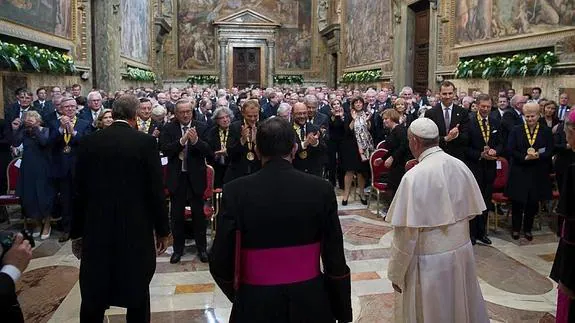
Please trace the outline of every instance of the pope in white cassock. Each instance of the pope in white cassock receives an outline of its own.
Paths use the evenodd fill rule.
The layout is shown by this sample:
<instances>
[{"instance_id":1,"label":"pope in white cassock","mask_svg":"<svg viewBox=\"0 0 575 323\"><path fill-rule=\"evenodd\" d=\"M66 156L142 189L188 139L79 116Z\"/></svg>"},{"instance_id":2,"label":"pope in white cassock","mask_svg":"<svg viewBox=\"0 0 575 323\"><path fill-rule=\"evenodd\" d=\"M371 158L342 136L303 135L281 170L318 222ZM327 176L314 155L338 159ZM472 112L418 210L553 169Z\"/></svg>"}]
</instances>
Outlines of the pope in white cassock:
<instances>
[{"instance_id":1,"label":"pope in white cassock","mask_svg":"<svg viewBox=\"0 0 575 323\"><path fill-rule=\"evenodd\" d=\"M474 254L469 232L469 220L486 209L479 187L472 173L463 162L445 153L438 145L439 132L435 123L426 117L413 121L408 132L409 147L420 163L406 173L399 186L387 214L387 220L393 227L392 253L387 275L396 291L394 311L395 322L410 323L422 322L437 323L478 323L489 322L486 307L476 275Z\"/></svg>"}]
</instances>

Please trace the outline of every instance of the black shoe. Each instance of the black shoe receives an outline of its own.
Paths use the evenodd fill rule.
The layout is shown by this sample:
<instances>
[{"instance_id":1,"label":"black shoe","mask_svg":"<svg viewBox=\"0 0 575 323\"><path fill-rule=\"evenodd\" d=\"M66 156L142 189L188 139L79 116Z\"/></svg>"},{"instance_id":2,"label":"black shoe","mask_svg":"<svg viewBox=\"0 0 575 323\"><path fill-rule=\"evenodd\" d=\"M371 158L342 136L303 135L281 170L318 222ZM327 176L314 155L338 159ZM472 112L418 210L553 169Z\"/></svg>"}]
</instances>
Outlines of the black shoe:
<instances>
[{"instance_id":1,"label":"black shoe","mask_svg":"<svg viewBox=\"0 0 575 323\"><path fill-rule=\"evenodd\" d=\"M472 245L476 245L476 239L474 238L469 239L471 240Z\"/></svg>"},{"instance_id":2,"label":"black shoe","mask_svg":"<svg viewBox=\"0 0 575 323\"><path fill-rule=\"evenodd\" d=\"M486 245L491 245L492 243L492 241L486 236L483 237L479 239L478 240L482 243Z\"/></svg>"},{"instance_id":3,"label":"black shoe","mask_svg":"<svg viewBox=\"0 0 575 323\"><path fill-rule=\"evenodd\" d=\"M348 201L346 200L342 200L342 206L347 206L348 205Z\"/></svg>"},{"instance_id":4,"label":"black shoe","mask_svg":"<svg viewBox=\"0 0 575 323\"><path fill-rule=\"evenodd\" d=\"M532 241L533 239L533 235L530 233L525 233L525 235L524 233L525 237L528 241Z\"/></svg>"},{"instance_id":5,"label":"black shoe","mask_svg":"<svg viewBox=\"0 0 575 323\"><path fill-rule=\"evenodd\" d=\"M198 256L201 262L203 263L207 263L208 261L208 255L206 251L199 251L198 254Z\"/></svg>"},{"instance_id":6,"label":"black shoe","mask_svg":"<svg viewBox=\"0 0 575 323\"><path fill-rule=\"evenodd\" d=\"M364 199L360 198L361 203L364 205L368 205L368 203L367 199Z\"/></svg>"},{"instance_id":7,"label":"black shoe","mask_svg":"<svg viewBox=\"0 0 575 323\"><path fill-rule=\"evenodd\" d=\"M181 261L182 253L178 252L174 252L171 257L170 259L170 263L173 264L179 263Z\"/></svg>"},{"instance_id":8,"label":"black shoe","mask_svg":"<svg viewBox=\"0 0 575 323\"><path fill-rule=\"evenodd\" d=\"M520 236L518 232L513 232L512 234L512 238L513 240L517 240L521 237Z\"/></svg>"},{"instance_id":9,"label":"black shoe","mask_svg":"<svg viewBox=\"0 0 575 323\"><path fill-rule=\"evenodd\" d=\"M69 233L64 233L59 239L58 241L61 243L67 242L70 238Z\"/></svg>"}]
</instances>

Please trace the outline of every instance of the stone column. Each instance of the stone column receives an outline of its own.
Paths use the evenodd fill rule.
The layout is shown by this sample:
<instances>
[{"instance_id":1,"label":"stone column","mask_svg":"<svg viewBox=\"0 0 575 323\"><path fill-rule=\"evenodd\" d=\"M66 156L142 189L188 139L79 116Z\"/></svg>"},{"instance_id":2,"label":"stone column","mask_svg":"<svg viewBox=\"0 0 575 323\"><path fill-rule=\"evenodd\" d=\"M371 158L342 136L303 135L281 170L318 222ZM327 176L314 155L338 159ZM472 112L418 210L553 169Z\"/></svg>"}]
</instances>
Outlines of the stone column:
<instances>
[{"instance_id":1,"label":"stone column","mask_svg":"<svg viewBox=\"0 0 575 323\"><path fill-rule=\"evenodd\" d=\"M228 88L228 77L227 79L228 73L228 59L227 50L228 40L219 40L220 58L220 67L219 80L220 88Z\"/></svg>"},{"instance_id":2,"label":"stone column","mask_svg":"<svg viewBox=\"0 0 575 323\"><path fill-rule=\"evenodd\" d=\"M428 87L434 91L437 89L437 82L436 78L438 55L436 55L437 51L439 30L438 24L438 20L437 3L430 3L430 27L429 50L429 54L428 77Z\"/></svg>"},{"instance_id":3,"label":"stone column","mask_svg":"<svg viewBox=\"0 0 575 323\"><path fill-rule=\"evenodd\" d=\"M94 87L102 89L106 91L113 91L121 88L121 73L120 75L121 61L120 55L121 49L120 45L121 37L121 9L120 0L92 0L92 22L93 26L92 43L95 44L93 54L93 61Z\"/></svg>"},{"instance_id":4,"label":"stone column","mask_svg":"<svg viewBox=\"0 0 575 323\"><path fill-rule=\"evenodd\" d=\"M273 76L275 73L275 40L267 40L268 55L267 66L267 72L266 76L267 82L267 87L269 87L273 86Z\"/></svg>"}]
</instances>

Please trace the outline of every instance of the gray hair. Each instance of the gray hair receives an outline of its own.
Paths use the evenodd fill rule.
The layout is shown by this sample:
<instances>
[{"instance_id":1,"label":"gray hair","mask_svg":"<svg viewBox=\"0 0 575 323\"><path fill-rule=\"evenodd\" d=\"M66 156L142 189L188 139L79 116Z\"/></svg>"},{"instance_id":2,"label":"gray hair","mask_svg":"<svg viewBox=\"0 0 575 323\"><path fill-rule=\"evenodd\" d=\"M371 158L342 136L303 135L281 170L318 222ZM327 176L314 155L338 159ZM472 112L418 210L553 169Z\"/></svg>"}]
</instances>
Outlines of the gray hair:
<instances>
[{"instance_id":1,"label":"gray hair","mask_svg":"<svg viewBox=\"0 0 575 323\"><path fill-rule=\"evenodd\" d=\"M285 112L291 111L292 108L290 104L285 102L281 102L279 106L276 114L278 115Z\"/></svg>"},{"instance_id":2,"label":"gray hair","mask_svg":"<svg viewBox=\"0 0 575 323\"><path fill-rule=\"evenodd\" d=\"M316 96L315 95L311 95L307 94L309 95L305 95L304 99L304 103L306 106L310 105L316 107L318 106L318 100Z\"/></svg>"},{"instance_id":3,"label":"gray hair","mask_svg":"<svg viewBox=\"0 0 575 323\"><path fill-rule=\"evenodd\" d=\"M25 113L25 118L34 118L40 122L41 124L42 122L42 118L38 111L31 110L26 112Z\"/></svg>"},{"instance_id":4,"label":"gray hair","mask_svg":"<svg viewBox=\"0 0 575 323\"><path fill-rule=\"evenodd\" d=\"M524 97L524 96L520 94L515 94L517 95L514 95L511 99L510 103L513 108L515 108L516 104L519 99Z\"/></svg>"},{"instance_id":5,"label":"gray hair","mask_svg":"<svg viewBox=\"0 0 575 323\"><path fill-rule=\"evenodd\" d=\"M227 115L233 120L234 116L233 111L227 107L218 107L213 113L211 117L212 120L214 121L219 118L220 118L222 114L226 114Z\"/></svg>"},{"instance_id":6,"label":"gray hair","mask_svg":"<svg viewBox=\"0 0 575 323\"><path fill-rule=\"evenodd\" d=\"M219 89L217 92L217 97L220 98L224 97L228 94L226 94L226 90L224 89Z\"/></svg>"},{"instance_id":7,"label":"gray hair","mask_svg":"<svg viewBox=\"0 0 575 323\"><path fill-rule=\"evenodd\" d=\"M404 92L408 91L412 93L413 95L413 89L411 87L407 86L403 87L400 93L400 96L404 94Z\"/></svg>"},{"instance_id":8,"label":"gray hair","mask_svg":"<svg viewBox=\"0 0 575 323\"><path fill-rule=\"evenodd\" d=\"M162 116L166 114L167 112L166 108L159 104L156 104L152 109L152 115L158 116Z\"/></svg>"},{"instance_id":9,"label":"gray hair","mask_svg":"<svg viewBox=\"0 0 575 323\"><path fill-rule=\"evenodd\" d=\"M99 98L99 100L102 100L102 96L100 92L98 91L92 91L87 95L87 99L88 101Z\"/></svg>"}]
</instances>

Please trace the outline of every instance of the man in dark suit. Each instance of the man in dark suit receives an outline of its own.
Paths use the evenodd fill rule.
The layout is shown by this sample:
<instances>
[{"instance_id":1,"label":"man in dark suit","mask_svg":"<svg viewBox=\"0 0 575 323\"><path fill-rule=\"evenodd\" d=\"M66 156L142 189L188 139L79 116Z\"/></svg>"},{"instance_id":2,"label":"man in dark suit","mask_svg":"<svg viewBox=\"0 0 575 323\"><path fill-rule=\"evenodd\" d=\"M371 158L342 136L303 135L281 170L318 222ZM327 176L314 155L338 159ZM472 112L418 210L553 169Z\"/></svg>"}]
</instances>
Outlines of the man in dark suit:
<instances>
[{"instance_id":1,"label":"man in dark suit","mask_svg":"<svg viewBox=\"0 0 575 323\"><path fill-rule=\"evenodd\" d=\"M69 241L70 223L72 216L72 203L73 197L72 188L75 171L76 158L78 146L81 138L90 133L90 129L91 125L85 120L76 117L77 103L73 97L62 98L61 105L61 109L63 113L60 119L54 120L50 125L50 141L52 146L50 177L55 180L56 188L56 192L60 194L62 213L62 225L64 233L59 240L61 242Z\"/></svg>"},{"instance_id":2,"label":"man in dark suit","mask_svg":"<svg viewBox=\"0 0 575 323\"><path fill-rule=\"evenodd\" d=\"M453 101L455 93L455 87L453 83L446 81L440 85L440 92L441 102L436 106L426 111L425 116L435 122L439 129L439 146L446 152L452 156L464 161L466 151L469 138L468 136L469 124L469 116L468 111L461 107L454 104Z\"/></svg>"},{"instance_id":3,"label":"man in dark suit","mask_svg":"<svg viewBox=\"0 0 575 323\"><path fill-rule=\"evenodd\" d=\"M165 126L159 140L161 150L168 159L166 184L170 195L171 206L170 211L172 230L174 241L174 252L170 259L170 263L178 263L184 253L185 235L184 215L186 206L191 205L193 231L199 258L203 262L207 262L206 222L203 210L204 201L203 196L206 186L206 158L210 159L212 154L211 150L205 138L207 130L206 125L193 119L193 105L191 100L181 99L176 102L175 109L175 120Z\"/></svg>"},{"instance_id":4,"label":"man in dark suit","mask_svg":"<svg viewBox=\"0 0 575 323\"><path fill-rule=\"evenodd\" d=\"M150 322L150 303L149 284L155 271L156 256L164 252L168 242L169 228L162 181L162 173L159 155L154 138L137 132L134 128L138 101L133 95L123 95L113 103L113 117L116 121L109 127L84 138L78 148L75 184L74 214L71 233L74 254L80 259L80 285L82 301L80 312L80 322L102 322L105 310L110 306L127 307L127 322ZM100 199L104 191L107 198Z\"/></svg>"},{"instance_id":5,"label":"man in dark suit","mask_svg":"<svg viewBox=\"0 0 575 323\"><path fill-rule=\"evenodd\" d=\"M270 322L352 322L350 272L344 257L343 238L338 216L336 198L332 185L320 178L295 170L291 164L297 149L292 126L282 118L270 118L259 125L257 132L257 152L264 164L258 173L238 179L224 186L223 215L219 222L211 256L210 271L216 282L233 305L230 321L259 323ZM236 268L235 259L241 259L241 268ZM320 273L320 256L323 263L324 272Z\"/></svg>"},{"instance_id":6,"label":"man in dark suit","mask_svg":"<svg viewBox=\"0 0 575 323\"><path fill-rule=\"evenodd\" d=\"M15 119L19 118L21 119L24 113L30 110L35 110L31 105L32 99L32 95L28 93L27 89L21 89L16 90L17 101L7 107L4 112L4 118L7 123L11 124Z\"/></svg>"},{"instance_id":7,"label":"man in dark suit","mask_svg":"<svg viewBox=\"0 0 575 323\"><path fill-rule=\"evenodd\" d=\"M136 122L138 131L148 134L156 138L160 137L159 136L162 125L152 119L152 102L147 98L140 98L138 107L137 112Z\"/></svg>"},{"instance_id":8,"label":"man in dark suit","mask_svg":"<svg viewBox=\"0 0 575 323\"><path fill-rule=\"evenodd\" d=\"M23 236L20 233L15 236L12 246L4 255L0 272L0 316L3 322L23 323L24 319L23 314L17 299L15 283L27 267L32 257L32 252L30 244L28 240L24 240Z\"/></svg>"},{"instance_id":9,"label":"man in dark suit","mask_svg":"<svg viewBox=\"0 0 575 323\"><path fill-rule=\"evenodd\" d=\"M570 110L570 106L568 104L569 100L568 95L567 93L563 93L560 95L559 102L559 106L557 110L557 115L559 119L559 120L564 121L567 114Z\"/></svg>"},{"instance_id":10,"label":"man in dark suit","mask_svg":"<svg viewBox=\"0 0 575 323\"><path fill-rule=\"evenodd\" d=\"M327 149L326 144L320 137L320 128L308 122L307 107L302 103L297 102L293 107L293 126L296 136L296 144L298 145L298 149L293 161L294 168L313 175L322 177L322 163L326 156Z\"/></svg>"},{"instance_id":11,"label":"man in dark suit","mask_svg":"<svg viewBox=\"0 0 575 323\"><path fill-rule=\"evenodd\" d=\"M261 165L258 157L255 153L255 134L259 117L260 107L257 99L249 99L242 106L242 110L240 119L232 123L229 128L228 145L228 156L230 162L223 181L227 183L237 178L251 174L259 170Z\"/></svg>"},{"instance_id":12,"label":"man in dark suit","mask_svg":"<svg viewBox=\"0 0 575 323\"><path fill-rule=\"evenodd\" d=\"M32 105L35 110L39 112L42 117L54 111L54 110L52 102L53 101L47 100L47 92L45 88L41 87L36 90L36 92L37 100L33 101Z\"/></svg>"},{"instance_id":13,"label":"man in dark suit","mask_svg":"<svg viewBox=\"0 0 575 323\"><path fill-rule=\"evenodd\" d=\"M511 102L512 109L507 109L503 115L501 122L501 127L502 137L504 145L504 153L507 157L509 152L507 148L509 135L516 125L520 125L524 123L523 116L523 106L527 101L527 97L518 94L512 97Z\"/></svg>"},{"instance_id":14,"label":"man in dark suit","mask_svg":"<svg viewBox=\"0 0 575 323\"><path fill-rule=\"evenodd\" d=\"M85 108L81 110L78 116L79 118L87 121L91 126L90 130L91 132L96 130L95 122L97 118L103 109L102 104L102 99L101 95L99 91L93 91L88 94L87 99L87 104L88 108Z\"/></svg>"},{"instance_id":15,"label":"man in dark suit","mask_svg":"<svg viewBox=\"0 0 575 323\"><path fill-rule=\"evenodd\" d=\"M266 119L277 114L277 110L279 106L281 99L279 93L274 92L270 92L272 93L269 93L267 102L262 105L261 110L261 120Z\"/></svg>"},{"instance_id":16,"label":"man in dark suit","mask_svg":"<svg viewBox=\"0 0 575 323\"><path fill-rule=\"evenodd\" d=\"M496 175L496 161L503 151L503 143L501 139L500 122L496 119L489 116L492 104L489 96L485 94L481 94L478 98L478 110L477 114L473 115L470 121L469 132L469 144L466 154L469 168L473 173L479 185L485 204L489 207L482 214L477 216L470 221L470 234L473 245L477 240L485 244L490 245L491 241L487 236L487 228L488 210L491 204L491 197L493 189L493 185Z\"/></svg>"},{"instance_id":17,"label":"man in dark suit","mask_svg":"<svg viewBox=\"0 0 575 323\"><path fill-rule=\"evenodd\" d=\"M504 114L507 110L509 107L509 101L507 97L505 96L499 96L498 99L497 105L490 113L489 118L494 119L501 123Z\"/></svg>"}]
</instances>

